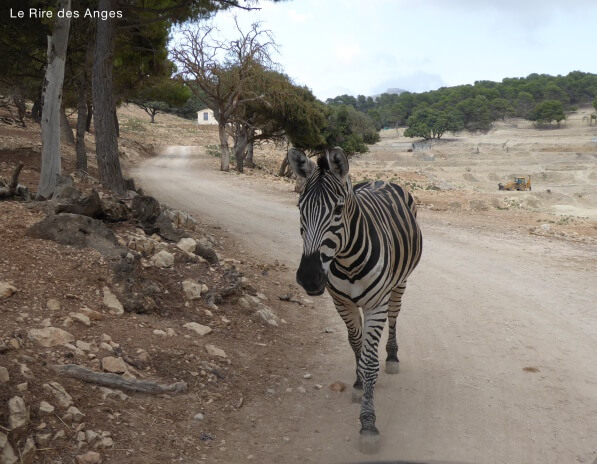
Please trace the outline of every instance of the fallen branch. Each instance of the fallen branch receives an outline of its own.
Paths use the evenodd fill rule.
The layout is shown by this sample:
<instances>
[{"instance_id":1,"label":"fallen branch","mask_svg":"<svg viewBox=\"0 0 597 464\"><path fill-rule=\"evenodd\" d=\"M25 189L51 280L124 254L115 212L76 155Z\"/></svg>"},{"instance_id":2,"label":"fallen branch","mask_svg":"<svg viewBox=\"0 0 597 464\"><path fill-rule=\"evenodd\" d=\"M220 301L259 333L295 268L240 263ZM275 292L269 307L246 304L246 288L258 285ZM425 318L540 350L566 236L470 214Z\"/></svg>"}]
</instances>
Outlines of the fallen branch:
<instances>
[{"instance_id":1,"label":"fallen branch","mask_svg":"<svg viewBox=\"0 0 597 464\"><path fill-rule=\"evenodd\" d=\"M152 381L141 381L134 379L128 379L116 374L106 373L98 373L74 364L68 365L56 365L51 367L61 375L86 382L114 388L119 388L131 392L137 392L151 394L170 393L181 393L187 390L187 382L178 382L168 385L162 385Z\"/></svg>"}]
</instances>

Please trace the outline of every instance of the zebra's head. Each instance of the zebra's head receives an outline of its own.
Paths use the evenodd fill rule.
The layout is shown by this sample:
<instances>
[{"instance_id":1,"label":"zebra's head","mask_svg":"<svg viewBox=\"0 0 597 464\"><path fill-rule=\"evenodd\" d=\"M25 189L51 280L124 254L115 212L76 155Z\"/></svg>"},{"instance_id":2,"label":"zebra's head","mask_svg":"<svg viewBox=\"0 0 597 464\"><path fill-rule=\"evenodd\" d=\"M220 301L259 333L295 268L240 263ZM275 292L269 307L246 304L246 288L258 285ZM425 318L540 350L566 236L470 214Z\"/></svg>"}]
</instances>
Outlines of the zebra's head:
<instances>
[{"instance_id":1,"label":"zebra's head","mask_svg":"<svg viewBox=\"0 0 597 464\"><path fill-rule=\"evenodd\" d=\"M341 148L336 148L319 157L316 165L299 149L293 148L288 151L288 161L296 175L306 180L303 190L299 198L298 206L300 211L300 230L303 241L303 253L297 273L297 283L303 287L309 295L321 295L325 289L330 264L339 251L342 237L345 201L352 189L348 175L348 160Z\"/></svg>"}]
</instances>

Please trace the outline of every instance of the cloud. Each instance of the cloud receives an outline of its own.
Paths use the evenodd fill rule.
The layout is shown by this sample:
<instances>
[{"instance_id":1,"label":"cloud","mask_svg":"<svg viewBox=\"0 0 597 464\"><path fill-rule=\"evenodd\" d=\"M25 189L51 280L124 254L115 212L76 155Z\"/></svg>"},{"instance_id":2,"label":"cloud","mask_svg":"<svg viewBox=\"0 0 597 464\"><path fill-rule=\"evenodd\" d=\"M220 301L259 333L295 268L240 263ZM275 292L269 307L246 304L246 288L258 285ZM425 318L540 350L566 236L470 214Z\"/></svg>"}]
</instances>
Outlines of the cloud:
<instances>
[{"instance_id":1,"label":"cloud","mask_svg":"<svg viewBox=\"0 0 597 464\"><path fill-rule=\"evenodd\" d=\"M362 47L357 44L342 44L334 46L334 56L341 62L345 64L349 64L354 62L356 58L358 58L362 51Z\"/></svg>"}]
</instances>

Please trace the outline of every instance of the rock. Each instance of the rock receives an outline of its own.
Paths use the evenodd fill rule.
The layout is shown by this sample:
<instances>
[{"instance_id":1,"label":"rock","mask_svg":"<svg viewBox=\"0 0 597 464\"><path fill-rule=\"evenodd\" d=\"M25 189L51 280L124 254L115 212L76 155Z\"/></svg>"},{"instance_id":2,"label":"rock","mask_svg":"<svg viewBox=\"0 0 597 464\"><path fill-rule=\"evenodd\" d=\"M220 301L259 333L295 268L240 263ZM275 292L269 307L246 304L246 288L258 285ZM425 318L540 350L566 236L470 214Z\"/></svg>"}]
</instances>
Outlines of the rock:
<instances>
[{"instance_id":1,"label":"rock","mask_svg":"<svg viewBox=\"0 0 597 464\"><path fill-rule=\"evenodd\" d=\"M102 216L102 206L98 191L94 190L90 194L79 198L71 199L66 203L60 203L55 206L55 214L64 213L69 213L86 216L93 218L98 218Z\"/></svg>"},{"instance_id":2,"label":"rock","mask_svg":"<svg viewBox=\"0 0 597 464\"><path fill-rule=\"evenodd\" d=\"M23 448L20 452L20 464L33 464L36 454L36 448L35 443L33 439L28 437Z\"/></svg>"},{"instance_id":3,"label":"rock","mask_svg":"<svg viewBox=\"0 0 597 464\"><path fill-rule=\"evenodd\" d=\"M55 433L54 437L51 439L54 441L58 439L64 438L65 436L66 435L64 430L59 430L59 431Z\"/></svg>"},{"instance_id":4,"label":"rock","mask_svg":"<svg viewBox=\"0 0 597 464\"><path fill-rule=\"evenodd\" d=\"M35 377L33 373L26 364L21 364L20 367L20 372L23 377L28 380L32 380L36 378Z\"/></svg>"},{"instance_id":5,"label":"rock","mask_svg":"<svg viewBox=\"0 0 597 464\"><path fill-rule=\"evenodd\" d=\"M176 246L183 251L190 253L194 253L197 243L193 238L182 238L177 244Z\"/></svg>"},{"instance_id":6,"label":"rock","mask_svg":"<svg viewBox=\"0 0 597 464\"><path fill-rule=\"evenodd\" d=\"M36 442L38 446L43 446L45 447L51 440L52 434L50 433L39 433L35 435L35 442Z\"/></svg>"},{"instance_id":7,"label":"rock","mask_svg":"<svg viewBox=\"0 0 597 464\"><path fill-rule=\"evenodd\" d=\"M15 442L24 435L27 431L29 423L29 411L23 398L18 396L15 396L8 401L8 427L11 432L11 436Z\"/></svg>"},{"instance_id":8,"label":"rock","mask_svg":"<svg viewBox=\"0 0 597 464\"><path fill-rule=\"evenodd\" d=\"M199 335L200 336L204 336L212 332L212 330L210 327L194 322L190 322L185 324L184 323L183 327L193 331ZM226 357L225 355L222 357Z\"/></svg>"},{"instance_id":9,"label":"rock","mask_svg":"<svg viewBox=\"0 0 597 464\"><path fill-rule=\"evenodd\" d=\"M120 222L127 221L131 218L132 214L131 210L123 203L116 199L111 196L105 196L100 199L101 205L101 216L105 221L112 222Z\"/></svg>"},{"instance_id":10,"label":"rock","mask_svg":"<svg viewBox=\"0 0 597 464\"><path fill-rule=\"evenodd\" d=\"M85 438L87 442L89 445L93 445L99 438L99 434L92 430L86 430L85 433Z\"/></svg>"},{"instance_id":11,"label":"rock","mask_svg":"<svg viewBox=\"0 0 597 464\"><path fill-rule=\"evenodd\" d=\"M49 403L45 401L41 401L40 403L39 410L40 415L49 415L54 413L55 408Z\"/></svg>"},{"instance_id":12,"label":"rock","mask_svg":"<svg viewBox=\"0 0 597 464\"><path fill-rule=\"evenodd\" d=\"M0 383L6 383L10 380L10 376L8 370L7 371L6 367L0 366Z\"/></svg>"},{"instance_id":13,"label":"rock","mask_svg":"<svg viewBox=\"0 0 597 464\"><path fill-rule=\"evenodd\" d=\"M52 394L58 401L60 406L65 409L73 405L73 400L70 394L68 394L64 388L58 382L52 381L53 382L43 384L43 389L47 392Z\"/></svg>"},{"instance_id":14,"label":"rock","mask_svg":"<svg viewBox=\"0 0 597 464\"><path fill-rule=\"evenodd\" d=\"M19 459L15 453L11 445L8 441L7 437L4 433L0 432L0 464L13 464L18 463Z\"/></svg>"},{"instance_id":15,"label":"rock","mask_svg":"<svg viewBox=\"0 0 597 464\"><path fill-rule=\"evenodd\" d=\"M245 297L240 297L237 302L238 305L245 309L249 309L250 307L250 305L248 301Z\"/></svg>"},{"instance_id":16,"label":"rock","mask_svg":"<svg viewBox=\"0 0 597 464\"><path fill-rule=\"evenodd\" d=\"M119 257L122 250L119 246L115 235L103 222L89 217L75 214L65 213L55 215L51 215L29 228L26 235L35 238L50 240L65 245L69 245L81 248L91 247L95 249L105 256L111 258Z\"/></svg>"},{"instance_id":17,"label":"rock","mask_svg":"<svg viewBox=\"0 0 597 464\"><path fill-rule=\"evenodd\" d=\"M201 298L202 289L202 285L196 281L190 280L186 280L182 282L182 287L185 299L190 300L196 300Z\"/></svg>"},{"instance_id":18,"label":"rock","mask_svg":"<svg viewBox=\"0 0 597 464\"><path fill-rule=\"evenodd\" d=\"M153 225L161 213L160 204L156 199L150 196L138 196L133 198L131 208L133 217L143 226L148 226Z\"/></svg>"},{"instance_id":19,"label":"rock","mask_svg":"<svg viewBox=\"0 0 597 464\"><path fill-rule=\"evenodd\" d=\"M72 406L68 408L67 413L71 415L73 421L75 422L79 422L86 416L79 409L74 406Z\"/></svg>"},{"instance_id":20,"label":"rock","mask_svg":"<svg viewBox=\"0 0 597 464\"><path fill-rule=\"evenodd\" d=\"M54 298L50 298L46 303L46 308L50 311L60 311L61 308L62 310L62 306L60 306L60 301L59 301Z\"/></svg>"},{"instance_id":21,"label":"rock","mask_svg":"<svg viewBox=\"0 0 597 464\"><path fill-rule=\"evenodd\" d=\"M205 349L208 355L213 356L225 358L227 358L227 356L223 349L218 348L211 344L205 344Z\"/></svg>"},{"instance_id":22,"label":"rock","mask_svg":"<svg viewBox=\"0 0 597 464\"><path fill-rule=\"evenodd\" d=\"M304 387L300 386L296 388L297 392L301 393L302 394L306 393L306 389Z\"/></svg>"},{"instance_id":23,"label":"rock","mask_svg":"<svg viewBox=\"0 0 597 464\"><path fill-rule=\"evenodd\" d=\"M97 321L104 320L106 316L103 314L99 312L86 307L79 308L79 312L87 316L90 320L95 321Z\"/></svg>"},{"instance_id":24,"label":"rock","mask_svg":"<svg viewBox=\"0 0 597 464\"><path fill-rule=\"evenodd\" d=\"M47 327L42 329L31 329L28 333L28 338L32 341L43 347L50 347L64 345L75 341L75 337L70 333L58 328L52 327Z\"/></svg>"},{"instance_id":25,"label":"rock","mask_svg":"<svg viewBox=\"0 0 597 464\"><path fill-rule=\"evenodd\" d=\"M76 456L76 464L100 464L102 461L101 456L98 452L92 451L88 451L87 453L79 455Z\"/></svg>"},{"instance_id":26,"label":"rock","mask_svg":"<svg viewBox=\"0 0 597 464\"><path fill-rule=\"evenodd\" d=\"M124 393L120 390L116 389L112 389L104 387L99 387L99 391L100 391L102 395L102 399L106 399L111 398L119 399L123 401L127 400L130 397Z\"/></svg>"},{"instance_id":27,"label":"rock","mask_svg":"<svg viewBox=\"0 0 597 464\"><path fill-rule=\"evenodd\" d=\"M102 369L107 372L119 374L123 374L128 372L128 368L126 364L122 358L118 357L109 356L102 359Z\"/></svg>"},{"instance_id":28,"label":"rock","mask_svg":"<svg viewBox=\"0 0 597 464\"><path fill-rule=\"evenodd\" d=\"M24 392L28 390L28 383L26 382L22 383L17 384L17 388L20 392Z\"/></svg>"},{"instance_id":29,"label":"rock","mask_svg":"<svg viewBox=\"0 0 597 464\"><path fill-rule=\"evenodd\" d=\"M91 325L91 321L90 318L86 315L81 313L77 313L71 312L69 315L73 320L82 324L88 327L92 326Z\"/></svg>"},{"instance_id":30,"label":"rock","mask_svg":"<svg viewBox=\"0 0 597 464\"><path fill-rule=\"evenodd\" d=\"M211 248L202 244L198 243L195 248L194 253L199 256L203 258L211 264L215 264L218 263L219 259L215 251Z\"/></svg>"},{"instance_id":31,"label":"rock","mask_svg":"<svg viewBox=\"0 0 597 464\"><path fill-rule=\"evenodd\" d=\"M158 336L167 337L167 333L165 331L160 329L153 330L153 334Z\"/></svg>"},{"instance_id":32,"label":"rock","mask_svg":"<svg viewBox=\"0 0 597 464\"><path fill-rule=\"evenodd\" d=\"M168 268L174 266L174 255L165 250L162 250L154 255L150 258L150 262L156 267L161 268Z\"/></svg>"},{"instance_id":33,"label":"rock","mask_svg":"<svg viewBox=\"0 0 597 464\"><path fill-rule=\"evenodd\" d=\"M77 340L75 344L77 348L83 351L90 351L91 349L91 344L87 342L81 340Z\"/></svg>"},{"instance_id":34,"label":"rock","mask_svg":"<svg viewBox=\"0 0 597 464\"><path fill-rule=\"evenodd\" d=\"M113 352L113 347L107 343L106 342L102 342L101 344L100 342L100 349L110 352Z\"/></svg>"},{"instance_id":35,"label":"rock","mask_svg":"<svg viewBox=\"0 0 597 464\"><path fill-rule=\"evenodd\" d=\"M171 220L167 215L162 213L158 217L155 223L155 230L160 236L166 240L174 242L177 241L188 235L184 232L174 228Z\"/></svg>"},{"instance_id":36,"label":"rock","mask_svg":"<svg viewBox=\"0 0 597 464\"><path fill-rule=\"evenodd\" d=\"M202 413L198 413L194 415L193 419L197 421L203 421L204 419L204 415Z\"/></svg>"},{"instance_id":37,"label":"rock","mask_svg":"<svg viewBox=\"0 0 597 464\"><path fill-rule=\"evenodd\" d=\"M94 446L94 448L101 449L106 449L113 448L114 444L113 438L109 437L102 437Z\"/></svg>"},{"instance_id":38,"label":"rock","mask_svg":"<svg viewBox=\"0 0 597 464\"><path fill-rule=\"evenodd\" d=\"M0 282L0 300L4 299L9 297L17 291L17 288L7 282Z\"/></svg>"},{"instance_id":39,"label":"rock","mask_svg":"<svg viewBox=\"0 0 597 464\"><path fill-rule=\"evenodd\" d=\"M255 311L255 315L262 319L263 321L272 326L278 326L278 318L272 310L267 306L261 303L260 303L256 312Z\"/></svg>"},{"instance_id":40,"label":"rock","mask_svg":"<svg viewBox=\"0 0 597 464\"><path fill-rule=\"evenodd\" d=\"M116 296L112 293L108 287L103 287L103 301L104 305L114 312L115 315L120 316L124 313L124 308Z\"/></svg>"}]
</instances>

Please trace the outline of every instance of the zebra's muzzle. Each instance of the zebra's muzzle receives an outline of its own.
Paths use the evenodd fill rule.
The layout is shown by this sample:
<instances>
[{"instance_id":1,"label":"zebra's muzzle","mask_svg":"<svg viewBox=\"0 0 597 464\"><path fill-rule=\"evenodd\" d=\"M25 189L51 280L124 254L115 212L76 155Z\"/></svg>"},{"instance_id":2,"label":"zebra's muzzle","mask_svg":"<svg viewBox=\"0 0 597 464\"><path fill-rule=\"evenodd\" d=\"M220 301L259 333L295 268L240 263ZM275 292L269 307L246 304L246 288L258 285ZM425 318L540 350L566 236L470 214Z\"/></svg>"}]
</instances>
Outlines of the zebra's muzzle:
<instances>
[{"instance_id":1,"label":"zebra's muzzle","mask_svg":"<svg viewBox=\"0 0 597 464\"><path fill-rule=\"evenodd\" d=\"M308 295L313 296L317 296L323 294L327 281L327 276L321 263L320 253L317 252L307 256L303 255L298 269L296 275L297 283L304 288Z\"/></svg>"}]
</instances>

